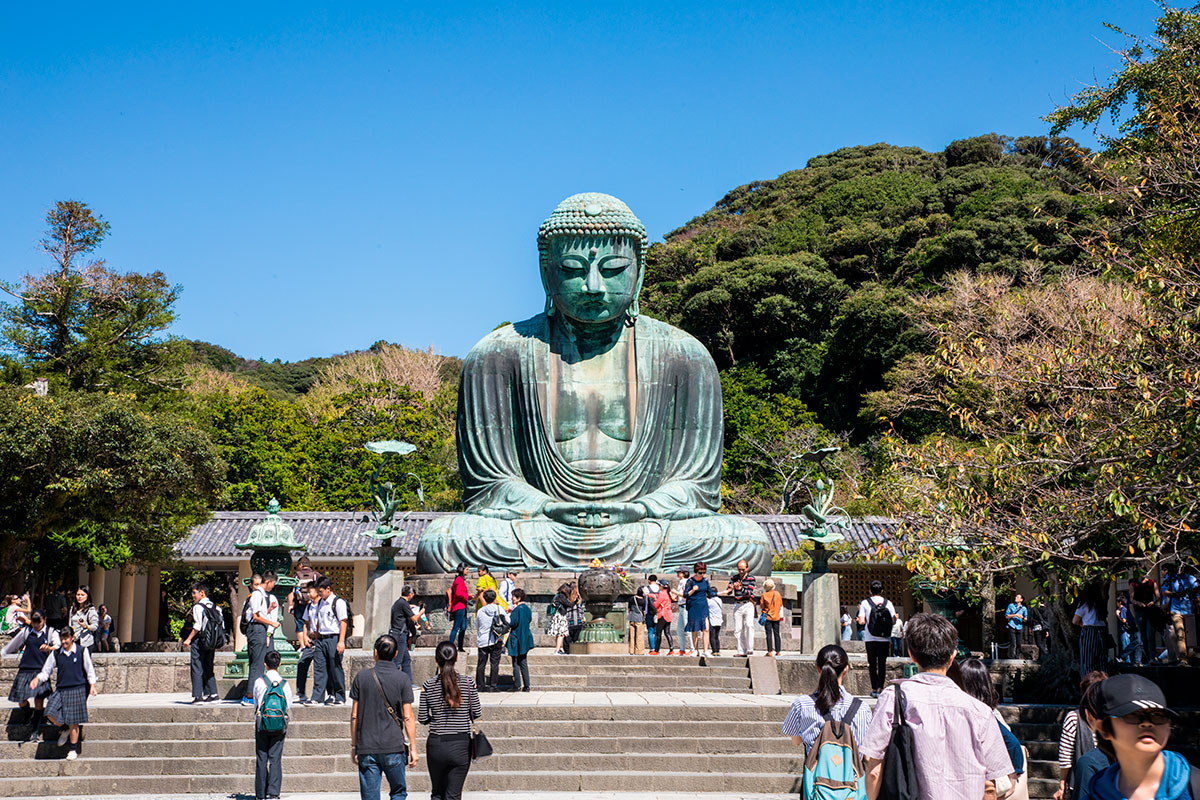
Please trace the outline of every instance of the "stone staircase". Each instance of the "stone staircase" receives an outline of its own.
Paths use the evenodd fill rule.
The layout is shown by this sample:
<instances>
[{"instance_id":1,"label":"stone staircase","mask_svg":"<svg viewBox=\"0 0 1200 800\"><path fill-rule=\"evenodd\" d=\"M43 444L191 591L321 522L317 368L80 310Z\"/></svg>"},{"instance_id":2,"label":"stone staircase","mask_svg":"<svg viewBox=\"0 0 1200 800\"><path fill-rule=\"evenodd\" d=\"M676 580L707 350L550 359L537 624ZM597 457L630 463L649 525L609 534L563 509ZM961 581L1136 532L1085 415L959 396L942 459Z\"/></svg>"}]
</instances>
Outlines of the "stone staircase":
<instances>
[{"instance_id":1,"label":"stone staircase","mask_svg":"<svg viewBox=\"0 0 1200 800\"><path fill-rule=\"evenodd\" d=\"M778 734L787 700L749 695L699 695L688 693L537 692L486 696L482 726L497 753L472 767L468 789L498 791L717 791L796 792L803 754ZM252 712L235 705L102 706L96 703L78 761L67 762L53 741L28 746L10 740L25 732L24 726L9 725L7 741L0 743L0 797L133 795L171 793L245 793L251 789L253 776ZM284 751L284 792L354 792L358 777L348 755L347 733L348 707L309 707L295 711ZM422 764L409 777L409 790L428 791L428 776Z\"/></svg>"},{"instance_id":2,"label":"stone staircase","mask_svg":"<svg viewBox=\"0 0 1200 800\"><path fill-rule=\"evenodd\" d=\"M541 654L531 653L528 660L533 687L542 690L617 692L645 692L650 691L750 693L752 689L748 659L744 657L722 657L597 655L587 656ZM500 689L512 688L511 662L506 656L500 664ZM468 659L469 666L474 670L475 658L473 652Z\"/></svg>"}]
</instances>

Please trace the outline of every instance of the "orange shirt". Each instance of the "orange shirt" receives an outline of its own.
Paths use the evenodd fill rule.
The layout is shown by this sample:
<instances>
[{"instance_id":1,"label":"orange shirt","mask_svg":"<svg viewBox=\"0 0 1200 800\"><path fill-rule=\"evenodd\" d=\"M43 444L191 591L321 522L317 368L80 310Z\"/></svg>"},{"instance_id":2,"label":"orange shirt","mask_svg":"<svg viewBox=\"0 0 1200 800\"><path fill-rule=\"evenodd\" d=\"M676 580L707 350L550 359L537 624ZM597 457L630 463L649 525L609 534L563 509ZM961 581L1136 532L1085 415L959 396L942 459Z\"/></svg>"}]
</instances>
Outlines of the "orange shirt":
<instances>
[{"instance_id":1,"label":"orange shirt","mask_svg":"<svg viewBox=\"0 0 1200 800\"><path fill-rule=\"evenodd\" d=\"M782 597L780 593L774 590L769 590L764 592L760 599L760 609L765 612L769 621L779 621L782 607Z\"/></svg>"}]
</instances>

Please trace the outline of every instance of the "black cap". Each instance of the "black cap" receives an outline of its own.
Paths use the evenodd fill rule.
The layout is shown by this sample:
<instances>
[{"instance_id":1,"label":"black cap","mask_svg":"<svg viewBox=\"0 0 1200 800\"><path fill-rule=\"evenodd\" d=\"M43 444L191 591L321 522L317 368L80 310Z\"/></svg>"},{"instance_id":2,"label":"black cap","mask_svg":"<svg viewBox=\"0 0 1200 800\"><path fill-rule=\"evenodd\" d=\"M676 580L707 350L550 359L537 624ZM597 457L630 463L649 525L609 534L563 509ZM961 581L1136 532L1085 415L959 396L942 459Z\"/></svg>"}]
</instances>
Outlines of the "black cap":
<instances>
[{"instance_id":1,"label":"black cap","mask_svg":"<svg viewBox=\"0 0 1200 800\"><path fill-rule=\"evenodd\" d=\"M1172 718L1177 718L1177 714L1166 707L1164 694L1154 682L1142 676L1133 674L1121 674L1106 679L1099 684L1099 710L1104 717L1120 717L1143 710L1157 710L1162 711Z\"/></svg>"}]
</instances>

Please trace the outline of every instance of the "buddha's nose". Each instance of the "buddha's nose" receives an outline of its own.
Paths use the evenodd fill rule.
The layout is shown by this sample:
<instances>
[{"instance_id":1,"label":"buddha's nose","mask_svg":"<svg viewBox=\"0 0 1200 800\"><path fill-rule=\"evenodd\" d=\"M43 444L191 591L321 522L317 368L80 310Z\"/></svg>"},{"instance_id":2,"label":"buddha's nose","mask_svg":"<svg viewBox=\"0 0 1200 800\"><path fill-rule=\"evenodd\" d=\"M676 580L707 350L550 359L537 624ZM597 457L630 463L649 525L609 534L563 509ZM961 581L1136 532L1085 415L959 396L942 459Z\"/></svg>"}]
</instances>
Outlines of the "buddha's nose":
<instances>
[{"instance_id":1,"label":"buddha's nose","mask_svg":"<svg viewBox=\"0 0 1200 800\"><path fill-rule=\"evenodd\" d=\"M603 280L598 265L592 264L589 268L585 285L585 290L590 293L602 293L604 290Z\"/></svg>"}]
</instances>

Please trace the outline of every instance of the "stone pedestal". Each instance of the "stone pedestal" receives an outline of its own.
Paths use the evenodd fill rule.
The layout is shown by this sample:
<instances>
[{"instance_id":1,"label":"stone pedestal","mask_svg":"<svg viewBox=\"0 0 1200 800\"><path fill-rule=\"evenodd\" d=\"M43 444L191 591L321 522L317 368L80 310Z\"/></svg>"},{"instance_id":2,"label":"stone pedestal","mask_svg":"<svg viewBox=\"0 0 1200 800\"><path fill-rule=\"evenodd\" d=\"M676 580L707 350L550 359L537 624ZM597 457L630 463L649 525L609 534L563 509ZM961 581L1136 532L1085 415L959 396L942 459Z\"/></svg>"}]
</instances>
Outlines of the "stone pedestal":
<instances>
[{"instance_id":1,"label":"stone pedestal","mask_svg":"<svg viewBox=\"0 0 1200 800\"><path fill-rule=\"evenodd\" d=\"M393 605L401 596L401 591L404 585L404 573L397 570L380 570L376 569L369 574L365 602L363 606L364 621L363 640L364 649L372 649L377 638L389 632L391 625L391 610Z\"/></svg>"},{"instance_id":2,"label":"stone pedestal","mask_svg":"<svg viewBox=\"0 0 1200 800\"><path fill-rule=\"evenodd\" d=\"M826 644L840 644L840 632L839 623L841 614L838 575L831 572L813 573L805 576L802 597L803 622L801 637L801 652L807 654L815 654Z\"/></svg>"}]
</instances>

